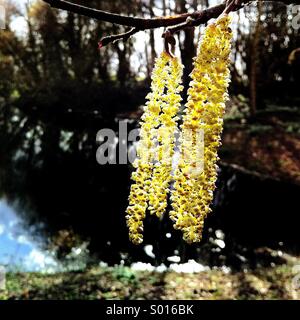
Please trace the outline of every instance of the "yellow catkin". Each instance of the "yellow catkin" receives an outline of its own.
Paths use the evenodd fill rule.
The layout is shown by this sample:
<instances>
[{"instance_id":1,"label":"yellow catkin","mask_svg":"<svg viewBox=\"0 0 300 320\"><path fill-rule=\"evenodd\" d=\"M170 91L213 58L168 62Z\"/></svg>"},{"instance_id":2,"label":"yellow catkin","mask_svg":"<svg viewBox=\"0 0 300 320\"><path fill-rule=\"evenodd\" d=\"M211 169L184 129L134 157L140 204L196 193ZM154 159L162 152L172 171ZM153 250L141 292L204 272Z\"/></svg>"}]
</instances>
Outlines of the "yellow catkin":
<instances>
[{"instance_id":1,"label":"yellow catkin","mask_svg":"<svg viewBox=\"0 0 300 320\"><path fill-rule=\"evenodd\" d=\"M145 217L149 200L149 208L151 213L161 216L166 206L167 200L168 185L170 180L174 140L174 135L176 127L176 116L180 101L180 97L179 93L182 88L180 84L181 73L182 67L178 60L163 52L156 60L154 69L152 73L151 91L146 97L148 101L144 108L144 113L141 120L140 140L137 147L137 158L134 163L136 170L132 175L134 182L131 187L126 219L129 230L129 238L135 244L140 244L143 240L143 221ZM166 145L168 145L170 156L166 155Z\"/></svg>"},{"instance_id":2,"label":"yellow catkin","mask_svg":"<svg viewBox=\"0 0 300 320\"><path fill-rule=\"evenodd\" d=\"M192 79L188 93L188 99L183 120L181 139L181 152L177 170L174 176L175 181L171 196L173 209L170 213L170 217L174 222L174 228L182 231L184 240L190 243L201 241L204 219L210 211L210 205L213 199L213 194L217 177L217 150L220 144L226 100L228 99L227 90L229 82L229 58L231 47L232 32L229 27L230 19L228 15L222 15L217 21L207 26L199 48L198 54L194 62L194 68L191 75ZM197 142L202 131L204 135L204 154L199 153ZM198 170L202 160L204 165L204 170Z\"/></svg>"},{"instance_id":3,"label":"yellow catkin","mask_svg":"<svg viewBox=\"0 0 300 320\"><path fill-rule=\"evenodd\" d=\"M161 218L167 207L167 198L169 190L169 186L172 176L171 177L172 167L172 161L174 153L175 135L177 128L177 121L178 119L177 114L180 106L181 98L180 93L183 89L181 82L183 67L179 60L176 58L171 58L167 69L168 73L168 78L166 82L166 93L163 97L163 102L161 106L161 113L159 116L160 125L157 131L157 138L156 161L153 170L153 175L149 195L149 208L151 214L155 214Z\"/></svg>"}]
</instances>

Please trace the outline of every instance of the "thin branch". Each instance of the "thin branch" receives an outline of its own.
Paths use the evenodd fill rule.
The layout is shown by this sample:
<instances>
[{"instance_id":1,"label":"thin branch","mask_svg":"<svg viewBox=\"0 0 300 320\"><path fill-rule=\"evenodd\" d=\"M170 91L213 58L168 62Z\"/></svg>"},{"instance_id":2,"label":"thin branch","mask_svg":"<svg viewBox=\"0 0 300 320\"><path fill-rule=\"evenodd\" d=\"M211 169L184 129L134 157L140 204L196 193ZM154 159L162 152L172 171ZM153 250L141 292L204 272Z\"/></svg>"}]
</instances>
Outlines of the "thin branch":
<instances>
[{"instance_id":1,"label":"thin branch","mask_svg":"<svg viewBox=\"0 0 300 320\"><path fill-rule=\"evenodd\" d=\"M174 49L176 40L173 35L176 32L186 27L198 26L199 25L205 23L212 18L216 18L223 12L226 7L226 4L223 4L206 9L202 11L198 11L191 14L190 15L186 14L180 16L180 17L184 16L184 22L179 24L175 24L174 28L169 28L163 33L162 37L165 38L165 50L172 56ZM99 43L99 48L101 48L112 42L123 39L126 40L135 33L148 29L149 28L145 27L140 28L134 27L129 31L121 34L109 36L102 38ZM150 20L156 23L163 23L159 21L161 20L165 22L167 18L170 20L166 26L173 26L173 21L169 22L173 19L176 19L178 22L178 16L166 18L165 17L150 19ZM147 22L149 19L141 19ZM157 28L161 25L156 26L152 28ZM169 44L171 47L171 52L169 49Z\"/></svg>"},{"instance_id":2,"label":"thin branch","mask_svg":"<svg viewBox=\"0 0 300 320\"><path fill-rule=\"evenodd\" d=\"M243 0L227 0L227 4L226 8L225 8L223 13L225 14L229 14L230 12L240 10L238 9L242 8L245 3Z\"/></svg>"},{"instance_id":3,"label":"thin branch","mask_svg":"<svg viewBox=\"0 0 300 320\"><path fill-rule=\"evenodd\" d=\"M173 34L185 28L198 26L207 23L211 18L216 18L224 12L226 13L240 9L244 5L254 1L252 0L227 0L220 4L201 11L196 11L192 13L185 13L172 16L149 18L143 18L126 16L95 9L76 4L63 0L42 0L47 3L52 7L81 15L101 21L131 27L129 31L121 34L108 36L101 39L98 46L102 47L112 42L122 39L126 41L132 35L140 31L164 27L168 27L168 34L164 33L165 41L172 44L173 40ZM297 0L281 0L280 2L287 4L297 3ZM258 0L260 1L269 2L274 2L272 1Z\"/></svg>"},{"instance_id":4,"label":"thin branch","mask_svg":"<svg viewBox=\"0 0 300 320\"><path fill-rule=\"evenodd\" d=\"M202 11L196 11L193 13L186 13L178 15L162 17L148 18L143 18L126 16L95 9L76 4L63 0L42 0L47 3L48 3L51 7L82 15L88 17L101 21L106 22L112 23L125 26L134 27L140 30L152 29L156 28L172 26L185 22L188 17L196 19L202 14ZM226 2L212 7L206 10L211 17L216 17L222 13L226 6Z\"/></svg>"},{"instance_id":5,"label":"thin branch","mask_svg":"<svg viewBox=\"0 0 300 320\"><path fill-rule=\"evenodd\" d=\"M127 41L129 38L130 37L140 31L142 31L141 30L137 28L133 28L128 31L120 34L107 36L108 37L104 37L98 42L99 49L109 44L109 43L113 43L120 40Z\"/></svg>"},{"instance_id":6,"label":"thin branch","mask_svg":"<svg viewBox=\"0 0 300 320\"><path fill-rule=\"evenodd\" d=\"M213 17L209 16L207 12L210 9L201 11L197 19L193 19L192 17L188 17L185 22L177 25L173 27L168 27L166 31L163 34L163 38L165 38L165 51L171 55L172 56L175 50L175 46L176 42L174 35L177 32L184 29L193 27L198 26L203 23L212 18ZM227 0L226 3L224 11L220 14L229 14L230 12L238 10L243 7L243 0ZM170 53L169 46L171 46L171 51Z\"/></svg>"}]
</instances>

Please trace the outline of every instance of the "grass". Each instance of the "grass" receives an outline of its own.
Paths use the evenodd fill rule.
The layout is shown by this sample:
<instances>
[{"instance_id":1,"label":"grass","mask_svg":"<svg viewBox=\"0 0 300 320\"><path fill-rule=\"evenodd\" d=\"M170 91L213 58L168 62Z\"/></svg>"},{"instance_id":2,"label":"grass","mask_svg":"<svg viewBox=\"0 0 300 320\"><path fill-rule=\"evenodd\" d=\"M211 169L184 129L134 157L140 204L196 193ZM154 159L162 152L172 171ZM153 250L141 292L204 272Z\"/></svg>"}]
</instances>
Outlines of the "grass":
<instances>
[{"instance_id":1,"label":"grass","mask_svg":"<svg viewBox=\"0 0 300 320\"><path fill-rule=\"evenodd\" d=\"M169 271L164 273L153 272L135 271L127 267L109 267L103 268L95 267L83 272L61 273L50 275L35 273L7 273L6 290L0 292L0 299L119 299L236 299L300 299L300 290L292 287L292 280L295 275L292 264L266 268L259 268L245 272L225 273L220 270L212 270L194 274L186 274Z\"/></svg>"}]
</instances>

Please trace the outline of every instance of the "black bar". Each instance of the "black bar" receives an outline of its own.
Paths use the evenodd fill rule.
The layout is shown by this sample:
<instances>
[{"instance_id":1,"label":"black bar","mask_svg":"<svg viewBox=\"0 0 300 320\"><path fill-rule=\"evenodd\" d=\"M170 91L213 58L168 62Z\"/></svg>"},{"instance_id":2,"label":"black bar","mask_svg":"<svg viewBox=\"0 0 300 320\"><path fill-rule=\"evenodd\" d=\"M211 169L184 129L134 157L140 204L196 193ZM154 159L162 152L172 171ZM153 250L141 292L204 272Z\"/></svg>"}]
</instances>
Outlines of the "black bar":
<instances>
[{"instance_id":1,"label":"black bar","mask_svg":"<svg viewBox=\"0 0 300 320\"><path fill-rule=\"evenodd\" d=\"M157 319L215 319L215 317L244 319L246 317L253 317L254 320L265 315L269 317L274 313L278 316L286 316L289 314L298 314L300 307L300 301L192 301L170 301L162 300L144 301L140 300L136 301L109 301L105 300L101 301L74 301L0 301L0 313L1 319L7 319L2 315L6 314L8 319L17 316L41 319L45 317L51 317L55 320L64 316L67 320L73 317L85 319Z\"/></svg>"}]
</instances>

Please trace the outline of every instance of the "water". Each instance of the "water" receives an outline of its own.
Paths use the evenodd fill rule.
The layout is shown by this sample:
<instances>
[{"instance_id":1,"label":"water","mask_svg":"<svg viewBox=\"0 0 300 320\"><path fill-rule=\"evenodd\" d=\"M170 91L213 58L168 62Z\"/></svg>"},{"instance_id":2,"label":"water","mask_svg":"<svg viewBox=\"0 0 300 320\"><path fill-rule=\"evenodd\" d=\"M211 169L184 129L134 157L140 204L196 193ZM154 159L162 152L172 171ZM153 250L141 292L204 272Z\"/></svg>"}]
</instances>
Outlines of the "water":
<instances>
[{"instance_id":1,"label":"water","mask_svg":"<svg viewBox=\"0 0 300 320\"><path fill-rule=\"evenodd\" d=\"M91 173L95 170L86 170L77 180L68 180L74 172L79 173L87 166L85 162L76 162L76 159L65 163L60 170L48 166L38 175L46 179L36 179L37 174L23 179L31 182L30 188L32 205L24 205L21 192L27 185L13 196L14 201L19 200L21 210L17 209L4 199L0 199L0 264L10 270L49 272L83 270L90 263L106 262L108 266L119 265L131 266L136 269L163 271L167 268L182 272L201 272L208 266L229 266L235 269L239 269L249 265L254 266L258 263L268 263L278 258L266 257L258 252L261 258L257 258L254 248L267 247L283 250L290 247L298 252L299 244L299 215L295 214L294 208L298 207L299 186L268 179L259 179L230 167L223 169L220 173L213 214L206 221L208 227L203 242L197 246L188 246L181 242L181 235L176 234L168 221L160 224L155 220L148 219L146 229L148 239L144 246L132 247L128 242L127 229L124 225L123 208L127 200L126 180L127 171L118 179L119 184L113 183L121 171L100 171L95 179L91 180ZM74 228L79 235L80 242L75 242L69 253L63 257L64 261L57 261L55 253L45 249L45 243L50 243L59 230L64 230L68 225ZM39 232L42 221L47 221L46 232ZM70 163L77 163L69 172ZM115 202L116 194L123 200ZM101 187L101 193L92 191ZM11 170L5 170L11 178ZM37 208L35 212L25 208ZM52 219L41 219L45 216ZM86 234L90 235L87 240Z\"/></svg>"},{"instance_id":2,"label":"water","mask_svg":"<svg viewBox=\"0 0 300 320\"><path fill-rule=\"evenodd\" d=\"M43 250L41 245L37 240L32 238L31 234L32 230L25 229L22 219L15 209L3 199L0 202L0 266L5 266L6 270L15 271L31 271L47 273L52 273L60 271L67 271L66 265L56 260L53 253ZM146 271L153 271L162 272L169 270L186 273L195 273L205 271L210 268L194 261L190 259L187 263L179 264L180 259L179 256L175 256L178 260L169 260L177 263L173 263L168 267L163 264L156 267L149 263L137 262L132 264L131 267L133 270ZM146 245L144 248L146 254L152 258L155 258L152 246ZM81 248L74 248L73 252L73 256L80 256ZM108 265L100 262L100 266Z\"/></svg>"},{"instance_id":3,"label":"water","mask_svg":"<svg viewBox=\"0 0 300 320\"><path fill-rule=\"evenodd\" d=\"M30 271L53 272L58 269L59 264L50 252L42 250L37 240L32 239L30 230L26 230L22 220L15 210L3 198L0 202L0 265L5 266L7 270L22 271Z\"/></svg>"}]
</instances>

